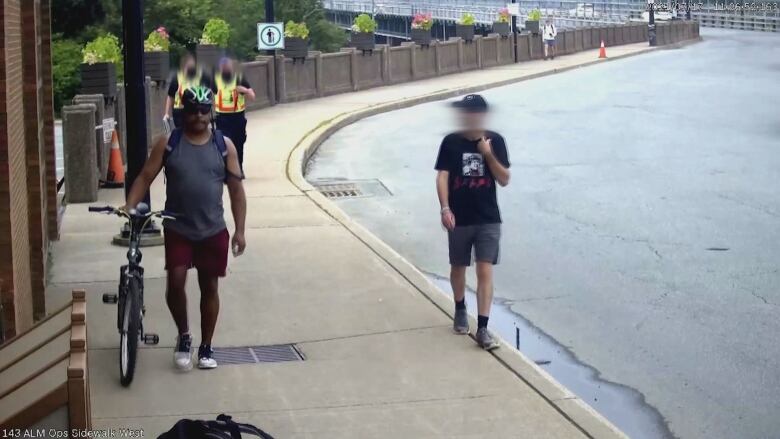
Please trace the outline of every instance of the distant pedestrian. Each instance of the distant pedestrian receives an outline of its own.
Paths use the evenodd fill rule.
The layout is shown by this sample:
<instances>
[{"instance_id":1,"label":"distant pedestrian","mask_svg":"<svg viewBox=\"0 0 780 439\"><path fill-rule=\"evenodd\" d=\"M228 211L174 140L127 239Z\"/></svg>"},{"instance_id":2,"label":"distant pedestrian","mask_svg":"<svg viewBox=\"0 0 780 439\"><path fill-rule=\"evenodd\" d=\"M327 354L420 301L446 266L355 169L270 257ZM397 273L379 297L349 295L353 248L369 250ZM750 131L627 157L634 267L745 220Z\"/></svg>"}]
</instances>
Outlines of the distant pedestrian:
<instances>
[{"instance_id":1,"label":"distant pedestrian","mask_svg":"<svg viewBox=\"0 0 780 439\"><path fill-rule=\"evenodd\" d=\"M441 223L447 229L449 246L450 278L455 304L455 316L453 326L456 333L467 334L469 329L465 300L466 269L471 263L473 249L476 258L478 325L476 335L477 343L486 350L497 348L498 344L489 333L487 328L493 293L493 266L499 262L499 245L501 230L501 219L496 196L496 183L504 187L509 183L510 177L508 153L502 135L484 129L488 106L483 96L472 94L455 103L458 113L461 130L446 136L442 141L435 167L438 172L436 185L441 208Z\"/></svg>"},{"instance_id":2,"label":"distant pedestrian","mask_svg":"<svg viewBox=\"0 0 780 439\"><path fill-rule=\"evenodd\" d=\"M168 90L163 118L165 123L169 123L171 117L176 128L183 128L183 95L186 90L196 86L203 86L212 88L211 79L196 63L194 56L188 52L181 58L179 70L171 78Z\"/></svg>"},{"instance_id":3,"label":"distant pedestrian","mask_svg":"<svg viewBox=\"0 0 780 439\"><path fill-rule=\"evenodd\" d=\"M556 44L557 30L555 26L548 17L544 25L542 35L543 33L544 47L544 59L547 60L549 56L549 58L554 59L556 50Z\"/></svg>"},{"instance_id":4,"label":"distant pedestrian","mask_svg":"<svg viewBox=\"0 0 780 439\"><path fill-rule=\"evenodd\" d=\"M223 58L219 64L219 70L215 76L216 107L216 122L217 128L233 141L237 151L240 165L243 171L244 147L247 138L246 129L247 122L245 117L246 99L254 100L255 94L247 80L234 70L234 62L228 58Z\"/></svg>"}]
</instances>

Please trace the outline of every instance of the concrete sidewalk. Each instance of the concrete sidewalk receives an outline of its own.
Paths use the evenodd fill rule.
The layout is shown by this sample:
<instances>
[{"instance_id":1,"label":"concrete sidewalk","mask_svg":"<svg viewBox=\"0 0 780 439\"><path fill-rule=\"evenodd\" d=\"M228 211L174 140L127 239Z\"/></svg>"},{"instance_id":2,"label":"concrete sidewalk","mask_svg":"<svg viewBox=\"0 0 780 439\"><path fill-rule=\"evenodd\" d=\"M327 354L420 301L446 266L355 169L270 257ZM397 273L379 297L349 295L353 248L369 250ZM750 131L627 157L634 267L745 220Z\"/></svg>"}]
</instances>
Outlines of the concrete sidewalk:
<instances>
[{"instance_id":1,"label":"concrete sidewalk","mask_svg":"<svg viewBox=\"0 0 780 439\"><path fill-rule=\"evenodd\" d=\"M174 372L171 361L175 330L165 305L162 247L143 249L146 272L146 328L161 335L159 347L141 349L135 380L129 390L119 386L115 308L101 304L101 293L115 291L118 268L124 261L125 250L107 245L121 223L115 218L88 214L84 205L69 205L64 217L61 240L54 246L48 300L50 309L65 301L71 288L84 288L88 291L91 395L95 428L116 427L144 428L147 437L155 437L181 418L210 418L223 412L261 427L279 438L392 438L455 437L492 438L527 437L539 438L624 437L614 427L507 345L492 355L478 349L471 338L451 334L450 300L401 257L348 218L304 181L300 173L306 156L332 131L366 115L586 65L597 59L597 51L587 51L549 61L535 61L273 107L249 114L249 141L246 147L246 189L249 200L246 255L230 261L229 275L221 284L222 309L214 343L217 347L295 343L303 353L306 361L242 365L225 365L214 371ZM192 275L189 282L191 330L199 343L197 281ZM628 56L649 50L645 43L608 49L611 57ZM101 201L116 205L122 203L122 190L100 191ZM161 176L153 188L153 206L161 206L164 189Z\"/></svg>"}]
</instances>

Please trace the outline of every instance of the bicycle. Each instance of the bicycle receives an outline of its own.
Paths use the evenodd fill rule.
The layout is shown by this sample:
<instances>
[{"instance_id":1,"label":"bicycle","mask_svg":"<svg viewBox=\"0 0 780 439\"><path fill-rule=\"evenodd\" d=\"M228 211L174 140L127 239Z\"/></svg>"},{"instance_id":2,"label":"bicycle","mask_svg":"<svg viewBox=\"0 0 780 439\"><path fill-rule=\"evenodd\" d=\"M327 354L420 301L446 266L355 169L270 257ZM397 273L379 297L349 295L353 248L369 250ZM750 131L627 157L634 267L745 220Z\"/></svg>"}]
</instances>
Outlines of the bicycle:
<instances>
[{"instance_id":1,"label":"bicycle","mask_svg":"<svg viewBox=\"0 0 780 439\"><path fill-rule=\"evenodd\" d=\"M117 321L117 326L120 337L120 381L123 386L129 386L133 378L136 364L138 341L143 340L144 344L155 345L159 343L159 335L150 333L145 333L143 327L143 318L145 314L145 309L143 301L143 292L144 288L143 279L144 270L141 265L142 255L140 248L140 239L142 232L154 217L175 220L175 216L164 211L150 212L147 204L142 202L128 212L114 207L89 207L89 212L93 212L119 216L128 219L130 233L129 248L127 252L128 264L120 266L120 279L118 289L118 294L103 293L103 302L107 304L118 304Z\"/></svg>"}]
</instances>

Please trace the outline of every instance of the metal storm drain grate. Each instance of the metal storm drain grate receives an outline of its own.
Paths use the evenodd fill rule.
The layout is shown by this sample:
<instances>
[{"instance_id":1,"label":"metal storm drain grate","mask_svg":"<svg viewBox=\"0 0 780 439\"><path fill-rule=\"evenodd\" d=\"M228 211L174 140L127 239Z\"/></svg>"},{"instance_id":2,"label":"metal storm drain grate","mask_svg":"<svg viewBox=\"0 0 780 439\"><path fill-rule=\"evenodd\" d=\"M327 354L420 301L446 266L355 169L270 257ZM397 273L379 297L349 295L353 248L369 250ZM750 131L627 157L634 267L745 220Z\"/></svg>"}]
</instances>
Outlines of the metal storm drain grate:
<instances>
[{"instance_id":1,"label":"metal storm drain grate","mask_svg":"<svg viewBox=\"0 0 780 439\"><path fill-rule=\"evenodd\" d=\"M229 347L223 348L214 348L214 358L220 365L239 364L255 364L272 362L303 361L304 357L300 352L295 345L288 344L282 345L260 346Z\"/></svg>"},{"instance_id":2,"label":"metal storm drain grate","mask_svg":"<svg viewBox=\"0 0 780 439\"><path fill-rule=\"evenodd\" d=\"M329 198L350 198L363 196L363 194L359 187L354 183L333 183L331 184L314 185L322 194Z\"/></svg>"},{"instance_id":3,"label":"metal storm drain grate","mask_svg":"<svg viewBox=\"0 0 780 439\"><path fill-rule=\"evenodd\" d=\"M371 180L355 180L351 181L343 180L323 180L310 182L316 189L326 197L334 199L353 198L388 195L392 195L390 191L377 179Z\"/></svg>"}]
</instances>

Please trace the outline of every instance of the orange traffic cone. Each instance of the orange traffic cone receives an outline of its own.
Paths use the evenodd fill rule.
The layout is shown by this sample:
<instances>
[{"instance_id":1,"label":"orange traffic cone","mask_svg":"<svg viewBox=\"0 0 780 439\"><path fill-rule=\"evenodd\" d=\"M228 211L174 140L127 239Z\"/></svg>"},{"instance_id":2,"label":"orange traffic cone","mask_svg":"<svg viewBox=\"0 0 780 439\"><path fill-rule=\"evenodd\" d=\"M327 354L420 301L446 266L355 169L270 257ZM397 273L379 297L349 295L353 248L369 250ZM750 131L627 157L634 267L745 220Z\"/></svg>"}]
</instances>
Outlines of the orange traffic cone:
<instances>
[{"instance_id":1,"label":"orange traffic cone","mask_svg":"<svg viewBox=\"0 0 780 439\"><path fill-rule=\"evenodd\" d=\"M104 187L111 188L120 188L124 186L125 172L123 164L121 151L119 145L117 132L115 129L112 134L112 144L106 182L104 183Z\"/></svg>"},{"instance_id":2,"label":"orange traffic cone","mask_svg":"<svg viewBox=\"0 0 780 439\"><path fill-rule=\"evenodd\" d=\"M600 48L599 57L600 59L605 58L607 58L604 41L602 39Z\"/></svg>"}]
</instances>

